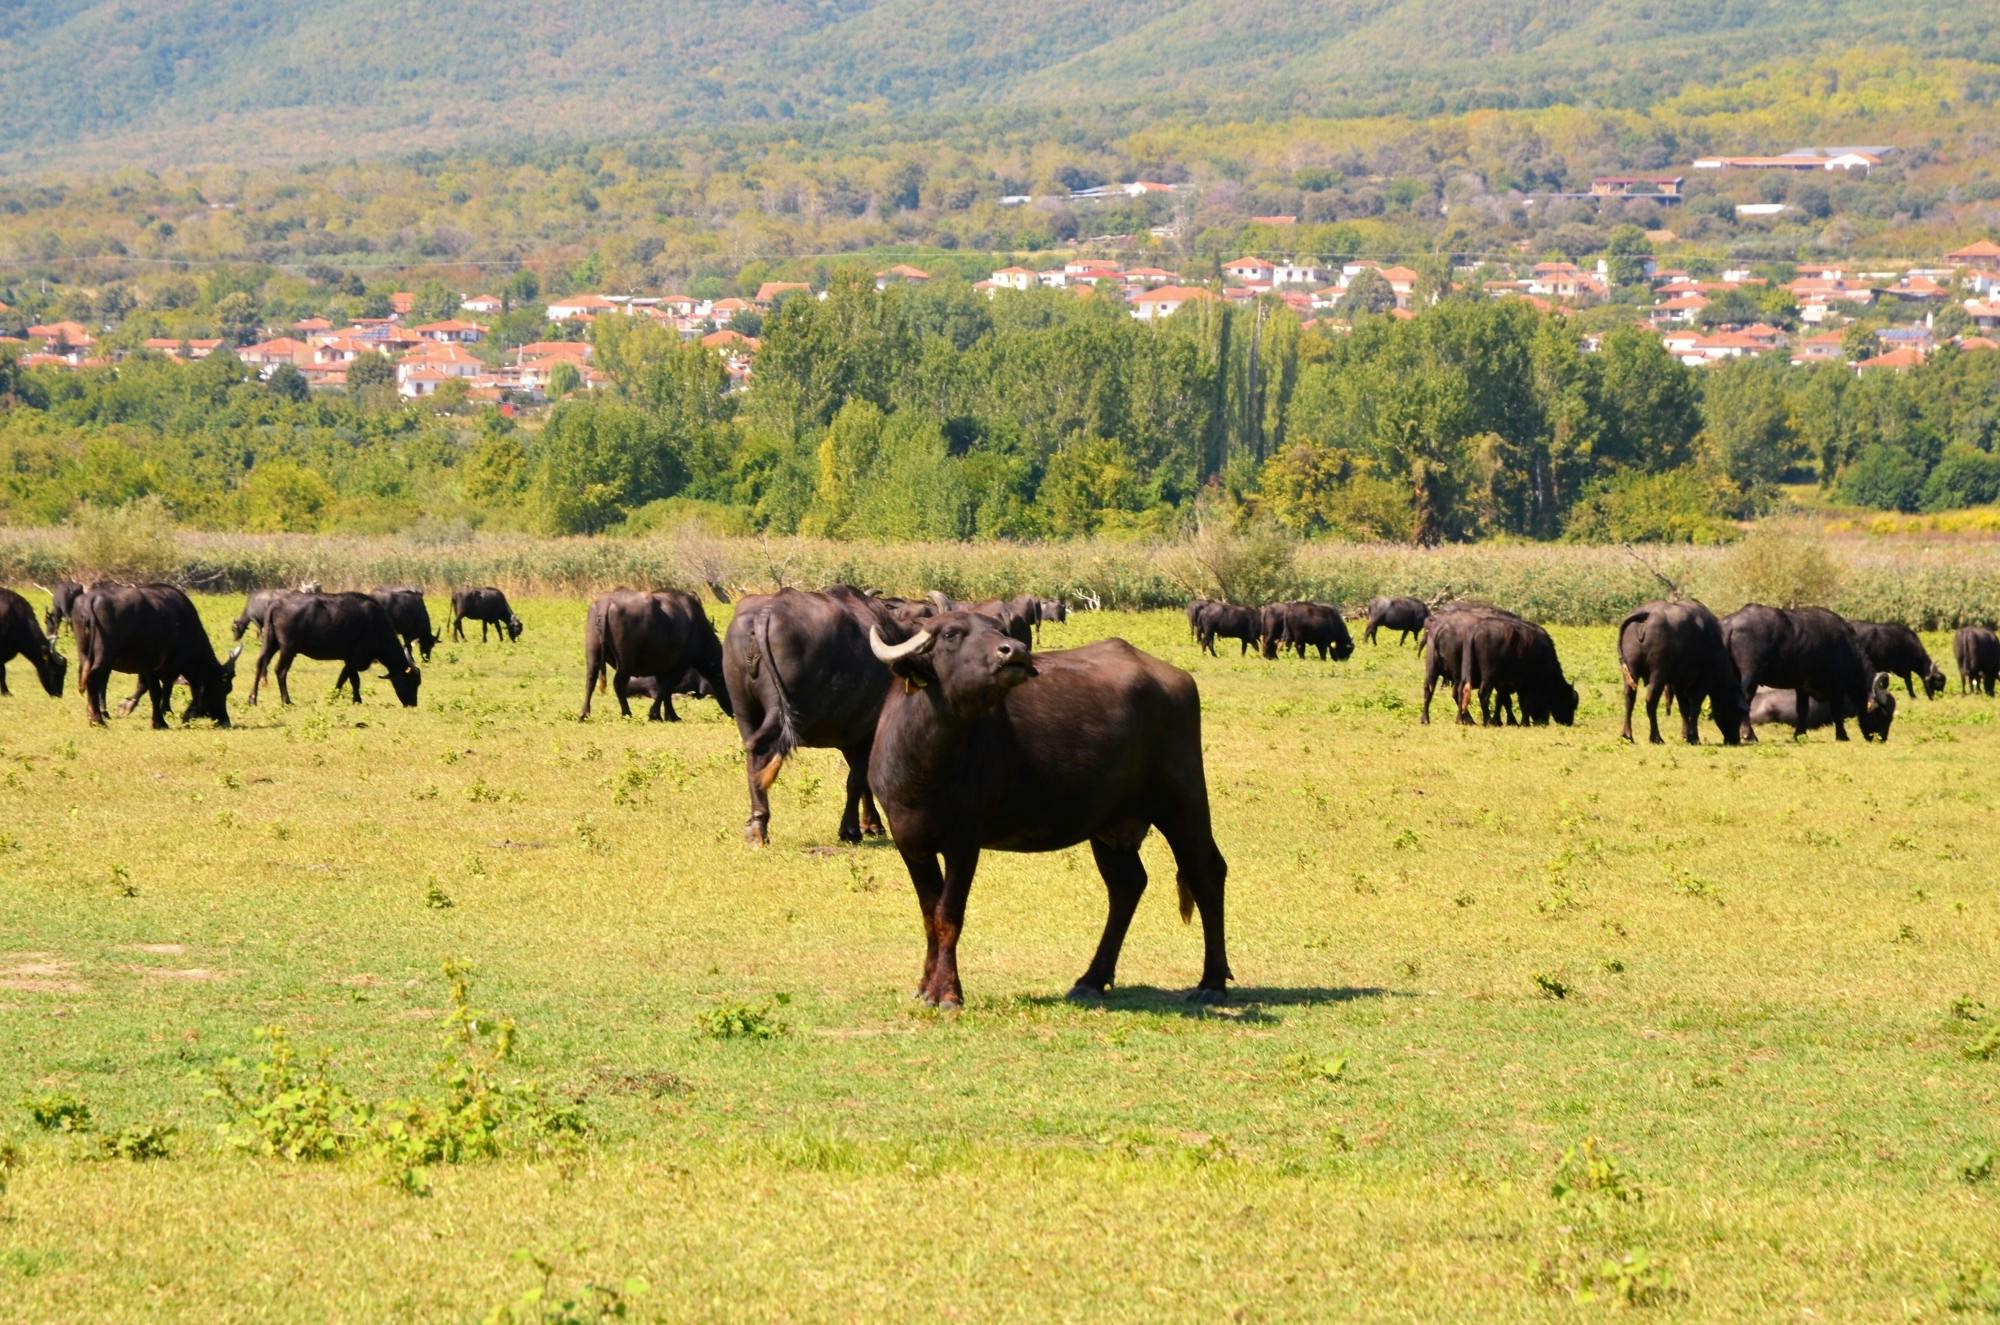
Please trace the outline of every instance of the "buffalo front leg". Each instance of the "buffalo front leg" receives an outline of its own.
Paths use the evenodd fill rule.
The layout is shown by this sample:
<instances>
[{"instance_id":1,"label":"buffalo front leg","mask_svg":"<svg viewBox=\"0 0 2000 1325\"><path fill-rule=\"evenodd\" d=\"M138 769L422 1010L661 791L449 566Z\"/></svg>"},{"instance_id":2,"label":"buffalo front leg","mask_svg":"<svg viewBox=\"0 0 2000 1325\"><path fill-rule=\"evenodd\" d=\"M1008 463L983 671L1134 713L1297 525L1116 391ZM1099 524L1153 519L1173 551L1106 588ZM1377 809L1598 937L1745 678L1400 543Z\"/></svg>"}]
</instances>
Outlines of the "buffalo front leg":
<instances>
[{"instance_id":1,"label":"buffalo front leg","mask_svg":"<svg viewBox=\"0 0 2000 1325\"><path fill-rule=\"evenodd\" d=\"M1070 999L1086 1000L1103 996L1113 986L1118 958L1132 918L1148 881L1137 846L1127 848L1094 838L1091 845L1094 858L1107 889L1108 907L1104 930L1089 968L1074 984L1069 994Z\"/></svg>"},{"instance_id":2,"label":"buffalo front leg","mask_svg":"<svg viewBox=\"0 0 2000 1325\"><path fill-rule=\"evenodd\" d=\"M923 1001L941 1008L956 1009L963 1007L963 993L956 961L956 946L962 930L966 904L979 853L976 847L955 849L946 853L943 887L935 908L936 957Z\"/></svg>"},{"instance_id":3,"label":"buffalo front leg","mask_svg":"<svg viewBox=\"0 0 2000 1325\"><path fill-rule=\"evenodd\" d=\"M915 890L925 931L926 951L920 978L913 997L920 1001L934 1002L931 991L938 960L938 917L940 901L944 890L944 882L936 854L930 851L904 847L901 852Z\"/></svg>"}]
</instances>

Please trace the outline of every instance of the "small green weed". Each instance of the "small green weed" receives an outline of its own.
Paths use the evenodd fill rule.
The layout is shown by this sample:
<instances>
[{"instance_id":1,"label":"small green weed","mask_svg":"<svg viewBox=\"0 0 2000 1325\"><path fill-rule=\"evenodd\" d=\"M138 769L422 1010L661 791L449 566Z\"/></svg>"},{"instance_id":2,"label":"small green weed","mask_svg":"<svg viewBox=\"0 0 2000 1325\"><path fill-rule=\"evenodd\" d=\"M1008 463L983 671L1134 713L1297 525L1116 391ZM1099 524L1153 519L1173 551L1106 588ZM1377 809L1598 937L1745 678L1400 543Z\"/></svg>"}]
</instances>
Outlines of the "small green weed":
<instances>
[{"instance_id":1,"label":"small green weed","mask_svg":"<svg viewBox=\"0 0 2000 1325\"><path fill-rule=\"evenodd\" d=\"M1557 973L1537 971L1530 976L1531 982L1541 996L1553 1000L1562 1000L1567 998L1571 991L1570 987Z\"/></svg>"},{"instance_id":2,"label":"small green weed","mask_svg":"<svg viewBox=\"0 0 2000 1325\"><path fill-rule=\"evenodd\" d=\"M93 1125L92 1110L80 1097L64 1093L51 1093L34 1097L24 1098L21 1103L38 1127L46 1131L77 1133L90 1131Z\"/></svg>"},{"instance_id":3,"label":"small green weed","mask_svg":"<svg viewBox=\"0 0 2000 1325\"><path fill-rule=\"evenodd\" d=\"M1629 1170L1600 1149L1596 1137L1587 1137L1579 1144L1568 1149L1559 1160L1550 1193L1558 1202L1580 1197L1622 1204L1637 1203L1643 1200L1643 1194Z\"/></svg>"},{"instance_id":4,"label":"small green weed","mask_svg":"<svg viewBox=\"0 0 2000 1325\"><path fill-rule=\"evenodd\" d=\"M1996 1165L1996 1152L1989 1148L1975 1150L1962 1157L1956 1167L1957 1177L1967 1185L1976 1185L1991 1179Z\"/></svg>"},{"instance_id":5,"label":"small green weed","mask_svg":"<svg viewBox=\"0 0 2000 1325\"><path fill-rule=\"evenodd\" d=\"M168 1157L176 1130L173 1126L156 1123L129 1124L115 1133L100 1133L97 1139L97 1156L103 1159L118 1159L140 1162Z\"/></svg>"},{"instance_id":6,"label":"small green weed","mask_svg":"<svg viewBox=\"0 0 2000 1325\"><path fill-rule=\"evenodd\" d=\"M789 1033L789 1026L779 1018L771 1002L761 1004L727 1003L701 1014L696 1020L697 1031L706 1038L725 1039L769 1040L779 1038Z\"/></svg>"},{"instance_id":7,"label":"small green weed","mask_svg":"<svg viewBox=\"0 0 2000 1325\"><path fill-rule=\"evenodd\" d=\"M534 1267L541 1281L521 1294L514 1302L496 1307L484 1318L486 1325L591 1325L627 1319L635 1301L650 1292L646 1280L631 1276L615 1286L586 1280L562 1282L573 1278L562 1274L555 1258L521 1250L513 1258ZM575 1243L567 1249L569 1255L581 1254L586 1248Z\"/></svg>"},{"instance_id":8,"label":"small green weed","mask_svg":"<svg viewBox=\"0 0 2000 1325\"><path fill-rule=\"evenodd\" d=\"M427 887L424 900L427 908L437 910L452 909L456 904L454 899L448 895L437 881L431 880Z\"/></svg>"}]
</instances>

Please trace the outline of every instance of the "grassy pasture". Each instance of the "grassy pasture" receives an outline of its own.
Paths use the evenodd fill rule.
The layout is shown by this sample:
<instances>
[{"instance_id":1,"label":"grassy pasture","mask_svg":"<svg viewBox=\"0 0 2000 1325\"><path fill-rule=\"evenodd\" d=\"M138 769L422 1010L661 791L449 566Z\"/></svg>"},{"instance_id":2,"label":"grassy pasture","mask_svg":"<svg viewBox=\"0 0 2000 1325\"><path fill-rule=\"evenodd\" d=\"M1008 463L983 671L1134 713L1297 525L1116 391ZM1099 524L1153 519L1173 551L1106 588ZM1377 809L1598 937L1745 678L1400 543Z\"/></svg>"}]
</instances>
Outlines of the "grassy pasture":
<instances>
[{"instance_id":1,"label":"grassy pasture","mask_svg":"<svg viewBox=\"0 0 2000 1325\"><path fill-rule=\"evenodd\" d=\"M1364 644L1348 664L1197 657L1177 613L1087 614L1048 632L1047 647L1117 633L1193 671L1203 687L1210 790L1229 876L1233 1003L1201 1014L1178 1001L1200 970L1199 931L1180 925L1162 843L1107 1007L1062 1002L1097 938L1104 898L1086 851L983 859L960 952L969 1006L955 1017L912 1006L922 932L894 849L837 845L839 758L807 751L777 783L770 849L743 846L744 788L734 729L712 704L684 702L678 727L619 720L608 695L581 726L581 601L522 601L522 643L442 647L410 712L373 680L361 708L328 699L334 665L299 661L293 710L235 705L237 727L87 730L79 697L47 700L17 663L0 718L0 1127L22 1154L0 1203L0 1320L477 1320L543 1281L518 1251L551 1259L555 1297L642 1276L634 1318L728 1320L1587 1319L1631 1306L1676 1319L1971 1319L2000 1310L2000 1174L1978 1172L2000 1141L2000 1060L1967 1057L2000 1019L1994 702L1904 700L1887 746L1780 737L1740 750L1621 744L1611 630L1556 629L1584 708L1573 730L1419 728L1414 652ZM582 1144L435 1169L429 1197L398 1191L370 1156L310 1165L247 1157L218 1139L208 1076L275 1022L354 1092L381 1099L420 1088L439 1054L446 956L472 964L476 1004L519 1021L518 1073L578 1102L592 1129ZM155 1122L177 1128L168 1159L95 1159L88 1140L37 1129L21 1099L81 1098L104 1130ZM769 1039L703 1033L710 1015L750 1005L783 1024ZM240 600L205 598L201 610L218 637Z\"/></svg>"}]
</instances>

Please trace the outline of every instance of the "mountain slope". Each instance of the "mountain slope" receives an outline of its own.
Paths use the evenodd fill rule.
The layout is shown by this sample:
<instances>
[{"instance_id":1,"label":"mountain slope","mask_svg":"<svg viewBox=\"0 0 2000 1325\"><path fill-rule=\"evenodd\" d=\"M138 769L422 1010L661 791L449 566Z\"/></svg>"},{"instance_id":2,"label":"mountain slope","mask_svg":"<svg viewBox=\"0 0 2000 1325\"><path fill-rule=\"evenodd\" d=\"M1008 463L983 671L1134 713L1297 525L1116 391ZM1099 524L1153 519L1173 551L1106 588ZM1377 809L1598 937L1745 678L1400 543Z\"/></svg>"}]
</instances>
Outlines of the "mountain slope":
<instances>
[{"instance_id":1,"label":"mountain slope","mask_svg":"<svg viewBox=\"0 0 2000 1325\"><path fill-rule=\"evenodd\" d=\"M1410 109L1591 99L1633 106L1772 57L1874 42L2000 60L2000 13L1986 5L1933 15L1865 0L1348 0L1052 0L1029 11L993 0L601 0L560 7L500 7L441 0L379 0L338 7L293 0L87 0L63 9L0 3L0 104L10 109L0 164L15 171L73 166L298 160L553 139L574 140L861 113L894 117L995 106L1021 110L1109 105L1172 113Z\"/></svg>"}]
</instances>

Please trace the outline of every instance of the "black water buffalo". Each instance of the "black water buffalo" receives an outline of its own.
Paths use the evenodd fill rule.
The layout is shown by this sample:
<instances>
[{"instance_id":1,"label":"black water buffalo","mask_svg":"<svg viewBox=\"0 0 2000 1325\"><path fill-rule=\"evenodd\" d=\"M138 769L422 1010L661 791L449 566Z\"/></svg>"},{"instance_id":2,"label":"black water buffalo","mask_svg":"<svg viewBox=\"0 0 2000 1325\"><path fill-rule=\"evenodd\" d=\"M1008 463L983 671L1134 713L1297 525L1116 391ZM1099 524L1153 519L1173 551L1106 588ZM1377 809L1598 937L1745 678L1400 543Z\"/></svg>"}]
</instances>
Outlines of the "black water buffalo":
<instances>
[{"instance_id":1,"label":"black water buffalo","mask_svg":"<svg viewBox=\"0 0 2000 1325\"><path fill-rule=\"evenodd\" d=\"M1901 623L1856 622L1850 622L1871 671L1902 678L1911 699L1915 696L1914 678L1922 677L1926 698L1937 699L1944 691L1948 682L1944 672L1929 656L1915 631Z\"/></svg>"},{"instance_id":2,"label":"black water buffalo","mask_svg":"<svg viewBox=\"0 0 2000 1325\"><path fill-rule=\"evenodd\" d=\"M1720 622L1707 607L1697 601L1651 601L1630 613L1619 624L1618 648L1624 697L1623 740L1632 741L1632 715L1639 684L1647 685L1647 709L1651 744L1662 744L1657 711L1663 694L1679 707L1685 742L1698 744L1698 722L1704 700L1726 746L1739 744L1745 719L1740 679L1722 636Z\"/></svg>"},{"instance_id":3,"label":"black water buffalo","mask_svg":"<svg viewBox=\"0 0 2000 1325\"><path fill-rule=\"evenodd\" d=\"M392 626L403 642L406 654L414 648L424 662L430 661L434 647L444 641L433 632L431 619L421 590L407 586L375 588L369 595L382 605L389 617Z\"/></svg>"},{"instance_id":4,"label":"black water buffalo","mask_svg":"<svg viewBox=\"0 0 2000 1325\"><path fill-rule=\"evenodd\" d=\"M1511 724L1514 715L1504 699L1510 696L1519 703L1521 724L1544 725L1552 719L1564 726L1572 725L1579 701L1578 692L1565 678L1552 638L1544 628L1506 613L1475 615L1463 637L1458 678L1460 720L1468 722L1471 695L1478 693L1483 725L1495 725L1504 716ZM1503 700L1497 708L1492 701L1497 694Z\"/></svg>"},{"instance_id":5,"label":"black water buffalo","mask_svg":"<svg viewBox=\"0 0 2000 1325\"><path fill-rule=\"evenodd\" d=\"M1190 599L1185 610L1191 640L1199 643L1201 639L1201 621L1208 609L1216 605L1215 601L1203 597L1197 596Z\"/></svg>"},{"instance_id":6,"label":"black water buffalo","mask_svg":"<svg viewBox=\"0 0 2000 1325\"><path fill-rule=\"evenodd\" d=\"M106 688L113 670L137 674L141 691L152 698L152 727L163 730L171 688L178 677L189 685L190 699L182 720L207 718L228 726L227 699L233 685L240 646L219 661L196 609L183 591L172 585L152 584L140 586L112 585L94 587L75 603L70 619L78 644L80 682L91 724L103 725Z\"/></svg>"},{"instance_id":7,"label":"black water buffalo","mask_svg":"<svg viewBox=\"0 0 2000 1325\"><path fill-rule=\"evenodd\" d=\"M64 579L58 581L54 589L48 591L52 600L51 605L44 617L44 633L51 641L58 636L62 623L71 622L73 631L73 612L75 604L87 590L85 586L73 580Z\"/></svg>"},{"instance_id":8,"label":"black water buffalo","mask_svg":"<svg viewBox=\"0 0 2000 1325\"><path fill-rule=\"evenodd\" d=\"M488 640L488 626L494 627L496 634L503 630L507 639L517 642L523 630L523 623L513 611L501 590L493 587L455 589L451 595L452 611L451 635L454 640L465 640L463 622L468 619L480 621L482 642Z\"/></svg>"},{"instance_id":9,"label":"black water buffalo","mask_svg":"<svg viewBox=\"0 0 2000 1325\"><path fill-rule=\"evenodd\" d=\"M1965 626L1955 632L1953 643L1955 662L1961 681L1961 693L1983 690L1985 695L1992 696L2000 679L2000 637L1993 629L1983 626Z\"/></svg>"},{"instance_id":10,"label":"black water buffalo","mask_svg":"<svg viewBox=\"0 0 2000 1325\"><path fill-rule=\"evenodd\" d=\"M1752 700L1748 721L1754 726L1781 723L1792 727L1796 734L1825 727L1834 723L1835 715L1831 705L1817 699L1806 699L1801 713L1801 696L1797 690L1760 689ZM1887 740L1897 704L1889 685L1890 674L1878 671L1871 684L1870 691L1874 717L1863 730L1865 740ZM1860 712L1843 704L1846 711L1842 716L1859 720Z\"/></svg>"},{"instance_id":11,"label":"black water buffalo","mask_svg":"<svg viewBox=\"0 0 2000 1325\"><path fill-rule=\"evenodd\" d=\"M68 663L56 650L53 626L46 633L38 627L33 607L22 595L10 589L0 588L0 696L10 695L5 672L5 664L17 657L28 659L48 695L55 698L61 695Z\"/></svg>"},{"instance_id":12,"label":"black water buffalo","mask_svg":"<svg viewBox=\"0 0 2000 1325\"><path fill-rule=\"evenodd\" d=\"M1215 602L1207 605L1201 613L1198 630L1199 639L1202 649L1212 655L1216 654L1214 643L1217 637L1238 639L1240 656L1246 654L1253 645L1259 645L1262 637L1262 615L1259 609L1227 603Z\"/></svg>"},{"instance_id":13,"label":"black water buffalo","mask_svg":"<svg viewBox=\"0 0 2000 1325\"><path fill-rule=\"evenodd\" d=\"M1422 634L1430 613L1429 607L1421 600L1411 597L1383 597L1373 598L1369 603L1363 638L1372 645L1376 642L1377 631L1384 627L1400 632L1399 645L1415 638L1421 643Z\"/></svg>"},{"instance_id":14,"label":"black water buffalo","mask_svg":"<svg viewBox=\"0 0 2000 1325\"><path fill-rule=\"evenodd\" d=\"M1039 642L1041 624L1049 623L1065 623L1069 616L1069 608L1066 600L1045 598L1036 600L1036 620L1035 635Z\"/></svg>"},{"instance_id":15,"label":"black water buffalo","mask_svg":"<svg viewBox=\"0 0 2000 1325\"><path fill-rule=\"evenodd\" d=\"M636 675L677 680L690 670L700 677L725 713L733 712L723 679L721 647L713 626L698 600L686 592L618 589L600 596L590 606L585 625L586 690L579 720L589 720L593 693L601 687L607 669L623 715L630 717L631 678ZM656 679L648 719L677 721L668 692L660 693Z\"/></svg>"},{"instance_id":16,"label":"black water buffalo","mask_svg":"<svg viewBox=\"0 0 2000 1325\"><path fill-rule=\"evenodd\" d=\"M1020 595L1012 598L974 603L953 603L939 610L970 610L987 616L998 622L1004 632L1024 644L1031 644L1035 628L1039 620L1039 600L1029 595Z\"/></svg>"},{"instance_id":17,"label":"black water buffalo","mask_svg":"<svg viewBox=\"0 0 2000 1325\"><path fill-rule=\"evenodd\" d=\"M727 692L714 690L708 681L695 671L689 669L674 683L663 687L658 678L650 676L634 676L627 679L626 692L628 699L643 699L649 701L648 721L678 721L678 714L672 709L671 696L682 695L700 699L715 699ZM598 692L602 694L602 682Z\"/></svg>"},{"instance_id":18,"label":"black water buffalo","mask_svg":"<svg viewBox=\"0 0 2000 1325\"><path fill-rule=\"evenodd\" d=\"M1474 625L1485 616L1499 616L1520 621L1514 614L1485 603L1459 600L1439 608L1427 617L1422 646L1425 666L1421 723L1427 726L1435 689L1441 680L1448 684L1461 723L1470 723L1470 717L1465 707L1459 704L1464 644ZM1499 700L1510 719L1513 713L1511 698L1503 692Z\"/></svg>"},{"instance_id":19,"label":"black water buffalo","mask_svg":"<svg viewBox=\"0 0 2000 1325\"><path fill-rule=\"evenodd\" d=\"M871 626L900 639L914 614L900 614L875 597L843 585L817 593L784 588L775 594L746 596L739 604L723 640L723 678L745 752L750 808L744 836L754 845L767 843L770 812L768 793L786 758L800 746L839 749L849 766L838 838L849 843L883 831L867 782L868 758L891 673L874 656L868 639Z\"/></svg>"},{"instance_id":20,"label":"black water buffalo","mask_svg":"<svg viewBox=\"0 0 2000 1325\"><path fill-rule=\"evenodd\" d=\"M1037 656L975 613L946 613L898 645L871 633L873 652L902 682L889 688L868 765L868 782L886 813L925 917L926 955L917 995L933 1005L960 1006L963 998L956 958L967 898L982 848L1039 853L1088 841L1109 894L1108 917L1095 956L1072 990L1072 997L1097 998L1111 988L1125 932L1147 883L1139 848L1150 827L1159 827L1175 856L1182 918L1201 911L1205 952L1202 974L1191 1001L1220 1002L1232 977L1224 945L1225 862L1213 838L1202 758L1200 697L1191 676L1116 639Z\"/></svg>"},{"instance_id":21,"label":"black water buffalo","mask_svg":"<svg viewBox=\"0 0 2000 1325\"><path fill-rule=\"evenodd\" d=\"M254 590L247 595L244 607L231 624L231 638L240 641L250 627L255 626L261 640L265 637L268 615L273 605L285 597L308 591L282 588Z\"/></svg>"},{"instance_id":22,"label":"black water buffalo","mask_svg":"<svg viewBox=\"0 0 2000 1325\"><path fill-rule=\"evenodd\" d=\"M1752 603L1721 619L1722 637L1737 667L1746 714L1758 688L1797 690L1830 706L1837 740L1847 741L1845 719L1854 713L1865 737L1877 733L1881 721L1875 709L1871 672L1852 626L1842 617L1824 608L1779 609ZM1746 722L1744 738L1754 740L1754 733ZM1801 723L1794 734L1802 735L1807 728Z\"/></svg>"},{"instance_id":23,"label":"black water buffalo","mask_svg":"<svg viewBox=\"0 0 2000 1325\"><path fill-rule=\"evenodd\" d=\"M360 676L370 666L380 664L402 706L416 706L422 675L397 633L385 608L369 594L353 593L293 593L271 603L248 703L255 706L271 660L276 657L276 677L282 704L289 705L288 675L296 656L342 662L333 687L350 686L353 703L361 703Z\"/></svg>"},{"instance_id":24,"label":"black water buffalo","mask_svg":"<svg viewBox=\"0 0 2000 1325\"><path fill-rule=\"evenodd\" d=\"M1266 659L1276 658L1289 646L1303 659L1309 648L1315 650L1321 660L1343 661L1352 656L1354 645L1351 635L1339 609L1327 604L1303 601L1292 601L1269 605L1260 612L1260 651Z\"/></svg>"}]
</instances>

